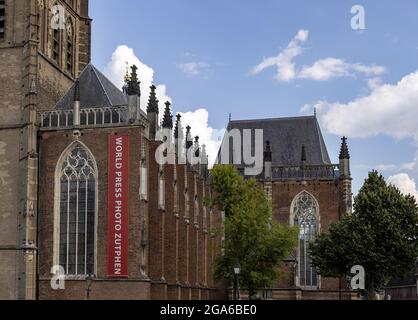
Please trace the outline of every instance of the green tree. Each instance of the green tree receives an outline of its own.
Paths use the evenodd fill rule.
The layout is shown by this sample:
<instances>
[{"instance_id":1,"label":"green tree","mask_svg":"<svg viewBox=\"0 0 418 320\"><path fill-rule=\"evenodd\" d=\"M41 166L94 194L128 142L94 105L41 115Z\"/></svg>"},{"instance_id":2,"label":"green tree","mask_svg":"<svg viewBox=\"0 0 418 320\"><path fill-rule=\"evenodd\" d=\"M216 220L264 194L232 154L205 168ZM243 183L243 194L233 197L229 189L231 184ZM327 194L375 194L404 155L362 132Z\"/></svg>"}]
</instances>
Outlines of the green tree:
<instances>
[{"instance_id":1,"label":"green tree","mask_svg":"<svg viewBox=\"0 0 418 320\"><path fill-rule=\"evenodd\" d=\"M216 265L215 276L217 280L226 279L232 284L234 279L234 266L238 260L241 267L240 282L243 287L249 290L250 297L255 294L256 290L270 287L277 276L278 267L282 261L297 246L298 228L286 226L273 221L272 216L272 204L263 188L254 180L244 180L233 166L223 165L216 165L211 172L212 178L212 185L214 192L210 204L225 212L225 221L224 225L225 239L223 246L224 254L218 258Z\"/></svg>"},{"instance_id":2,"label":"green tree","mask_svg":"<svg viewBox=\"0 0 418 320\"><path fill-rule=\"evenodd\" d=\"M418 209L414 197L402 195L398 189L391 185L387 185L382 175L373 170L369 175L354 201L354 213L350 215L345 215L341 220L330 227L329 233L320 235L311 246L311 251L314 265L318 268L320 274L327 277L340 277L349 276L351 268L356 265L362 265L365 270L365 298L373 299L376 291L382 289L391 279L404 276L410 271L418 256Z\"/></svg>"}]
</instances>

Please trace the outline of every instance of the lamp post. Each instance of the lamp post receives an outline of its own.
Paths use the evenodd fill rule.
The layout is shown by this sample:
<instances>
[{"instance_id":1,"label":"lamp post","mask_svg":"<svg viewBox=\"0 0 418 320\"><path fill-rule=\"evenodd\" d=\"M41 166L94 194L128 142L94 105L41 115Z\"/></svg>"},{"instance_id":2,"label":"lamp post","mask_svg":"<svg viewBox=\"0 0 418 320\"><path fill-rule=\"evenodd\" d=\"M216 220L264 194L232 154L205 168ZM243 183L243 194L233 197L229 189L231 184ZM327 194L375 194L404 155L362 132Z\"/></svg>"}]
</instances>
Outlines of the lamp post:
<instances>
[{"instance_id":1,"label":"lamp post","mask_svg":"<svg viewBox=\"0 0 418 320\"><path fill-rule=\"evenodd\" d=\"M238 260L234 266L235 283L234 286L235 290L234 291L234 300L240 300L240 289L239 280L239 276L241 269L240 262L239 264Z\"/></svg>"},{"instance_id":2,"label":"lamp post","mask_svg":"<svg viewBox=\"0 0 418 320\"><path fill-rule=\"evenodd\" d=\"M86 300L90 300L90 298L91 286L94 280L95 276L91 274L88 274L85 279L86 281Z\"/></svg>"}]
</instances>

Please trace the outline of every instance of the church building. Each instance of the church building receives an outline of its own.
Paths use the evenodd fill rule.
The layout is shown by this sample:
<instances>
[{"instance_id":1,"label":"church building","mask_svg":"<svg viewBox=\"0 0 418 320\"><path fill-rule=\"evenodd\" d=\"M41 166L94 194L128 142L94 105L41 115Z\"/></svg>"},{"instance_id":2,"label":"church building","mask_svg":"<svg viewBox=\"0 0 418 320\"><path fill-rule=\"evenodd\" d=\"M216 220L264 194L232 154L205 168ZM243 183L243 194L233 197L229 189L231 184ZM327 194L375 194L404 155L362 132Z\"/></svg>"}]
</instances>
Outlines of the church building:
<instances>
[{"instance_id":1,"label":"church building","mask_svg":"<svg viewBox=\"0 0 418 320\"><path fill-rule=\"evenodd\" d=\"M224 148L229 148L229 163L235 165L242 175L248 178L255 178L265 189L272 201L273 207L273 219L281 223L299 227L299 245L293 254L285 260L282 272L286 275L279 278L275 286L263 293L265 298L280 299L339 299L341 293L348 298L352 295L347 289L346 279L335 279L323 278L318 275L309 256L309 244L319 233L327 232L331 224L338 221L342 216L352 212L352 180L350 170L350 156L346 137L342 139L340 154L338 163L331 162L315 112L314 116L287 118L254 120L230 121L227 129L229 145L223 144ZM257 130L262 130L263 138L261 142L264 146L264 155L261 173L255 176L246 176L244 155L246 143L236 144L237 133L244 141L247 130L252 138L251 143L247 143L252 151L256 150L254 143Z\"/></svg>"},{"instance_id":2,"label":"church building","mask_svg":"<svg viewBox=\"0 0 418 320\"><path fill-rule=\"evenodd\" d=\"M205 206L203 200L211 196L210 177L205 146L200 144L199 137L192 137L192 128L177 115L173 120L172 105L168 102L161 108L153 85L146 106L140 106L141 85L135 65L126 77L123 90L119 89L91 63L91 22L88 10L88 0L0 0L0 154L0 299L38 299L42 300L91 299L166 299L176 300L227 299L227 291L223 284L214 282L213 273L216 259L222 252L222 235L215 231L221 229L224 217L223 213ZM306 117L258 120L230 121L227 130L264 130L262 172L255 177L273 200L273 218L280 222L300 226L299 245L294 254L286 259L283 268L285 274L272 289L264 292L265 298L282 299L313 299L336 298L345 284L337 279L326 279L318 276L309 258L309 243L318 233L327 231L330 224L351 211L351 180L347 140L343 139L339 163L333 163L328 154L316 116ZM183 156L187 151L201 162L159 163L155 158L166 139L175 139L177 148L161 150L164 156ZM160 129L173 131L173 135L164 137L159 136ZM237 169L245 176L245 169L238 164Z\"/></svg>"}]
</instances>

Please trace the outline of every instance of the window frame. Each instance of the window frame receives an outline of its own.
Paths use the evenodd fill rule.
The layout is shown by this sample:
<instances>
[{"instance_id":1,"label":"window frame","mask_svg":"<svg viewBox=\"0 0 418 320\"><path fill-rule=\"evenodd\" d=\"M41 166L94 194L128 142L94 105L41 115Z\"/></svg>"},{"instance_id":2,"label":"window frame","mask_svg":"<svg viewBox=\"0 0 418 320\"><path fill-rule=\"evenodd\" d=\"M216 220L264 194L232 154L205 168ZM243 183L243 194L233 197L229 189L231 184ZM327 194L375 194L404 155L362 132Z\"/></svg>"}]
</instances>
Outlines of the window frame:
<instances>
[{"instance_id":1,"label":"window frame","mask_svg":"<svg viewBox=\"0 0 418 320\"><path fill-rule=\"evenodd\" d=\"M60 256L61 232L60 227L61 205L61 187L62 169L64 162L68 156L74 149L79 148L83 149L92 160L94 168L95 188L94 213L94 245L93 249L94 251L93 262L94 260L93 274L97 275L97 256L98 224L98 196L99 198L98 181L99 173L96 160L89 148L83 143L79 141L75 141L68 146L62 153L56 165L54 181L54 224L53 247L53 266L60 266ZM87 274L69 274L65 273L65 279L76 279L88 276ZM86 226L87 228L87 221Z\"/></svg>"},{"instance_id":2,"label":"window frame","mask_svg":"<svg viewBox=\"0 0 418 320\"><path fill-rule=\"evenodd\" d=\"M300 226L295 224L297 216L297 206L300 198L305 195L309 196L311 198L314 208L316 209L314 215L316 220L315 229L315 239L319 235L321 231L320 214L320 209L319 204L316 198L308 191L304 190L295 196L293 200L291 205L291 209L289 221L291 226ZM296 251L295 262L297 263L297 267L295 275L295 282L296 286L304 290L317 290L321 288L321 279L320 275L316 272L317 283L315 286L305 285L300 284L301 276L300 252L301 246L300 232L298 235L298 246ZM308 255L304 258L308 257Z\"/></svg>"},{"instance_id":3,"label":"window frame","mask_svg":"<svg viewBox=\"0 0 418 320\"><path fill-rule=\"evenodd\" d=\"M72 76L74 76L75 58L75 51L76 45L75 32L73 20L69 17L68 16L66 20L65 37L65 71L71 75ZM71 28L71 35L69 35L68 30L68 28ZM70 57L72 59L69 59L69 55ZM71 49L70 47L71 44ZM70 70L69 68L70 65Z\"/></svg>"}]
</instances>

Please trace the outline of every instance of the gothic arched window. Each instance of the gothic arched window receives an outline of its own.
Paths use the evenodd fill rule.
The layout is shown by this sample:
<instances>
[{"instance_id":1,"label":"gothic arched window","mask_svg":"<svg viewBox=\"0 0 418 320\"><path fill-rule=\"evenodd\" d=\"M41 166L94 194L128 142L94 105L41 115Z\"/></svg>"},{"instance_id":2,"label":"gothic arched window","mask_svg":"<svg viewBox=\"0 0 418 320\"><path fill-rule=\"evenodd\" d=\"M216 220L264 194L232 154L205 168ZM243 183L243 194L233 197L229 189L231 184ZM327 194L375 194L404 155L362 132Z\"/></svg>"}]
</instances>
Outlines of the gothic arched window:
<instances>
[{"instance_id":1,"label":"gothic arched window","mask_svg":"<svg viewBox=\"0 0 418 320\"><path fill-rule=\"evenodd\" d=\"M79 143L75 143L74 145L65 151L58 164L56 174L56 198L58 202L56 206L56 229L58 233L55 238L57 242L55 259L58 264L64 268L66 275L86 275L95 273L95 247L97 204L97 167L94 159L90 152Z\"/></svg>"},{"instance_id":2,"label":"gothic arched window","mask_svg":"<svg viewBox=\"0 0 418 320\"><path fill-rule=\"evenodd\" d=\"M311 241L314 241L319 231L319 208L317 202L313 196L307 192L304 191L297 196L293 202L292 209L293 225L298 226L300 230L299 233L299 244L297 258L298 266L297 283L304 288L318 288L318 276L315 268L312 263L309 246Z\"/></svg>"},{"instance_id":3,"label":"gothic arched window","mask_svg":"<svg viewBox=\"0 0 418 320\"><path fill-rule=\"evenodd\" d=\"M74 56L74 30L73 25L70 19L67 19L66 26L66 46L65 50L66 54L66 70L68 73L73 74Z\"/></svg>"},{"instance_id":4,"label":"gothic arched window","mask_svg":"<svg viewBox=\"0 0 418 320\"><path fill-rule=\"evenodd\" d=\"M59 65L61 65L61 59L62 29L64 29L65 21L65 11L63 7L56 2L50 7L49 12L48 26L49 30L48 41L48 53L53 60Z\"/></svg>"}]
</instances>

